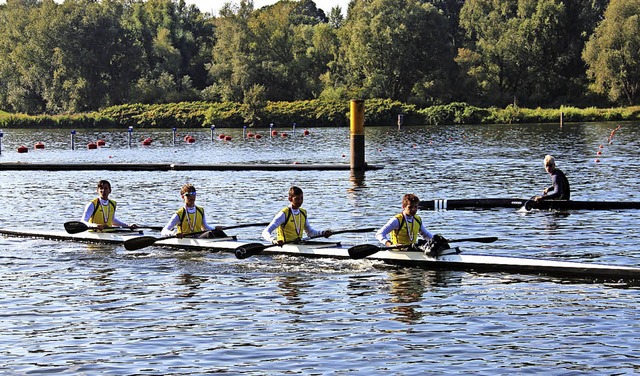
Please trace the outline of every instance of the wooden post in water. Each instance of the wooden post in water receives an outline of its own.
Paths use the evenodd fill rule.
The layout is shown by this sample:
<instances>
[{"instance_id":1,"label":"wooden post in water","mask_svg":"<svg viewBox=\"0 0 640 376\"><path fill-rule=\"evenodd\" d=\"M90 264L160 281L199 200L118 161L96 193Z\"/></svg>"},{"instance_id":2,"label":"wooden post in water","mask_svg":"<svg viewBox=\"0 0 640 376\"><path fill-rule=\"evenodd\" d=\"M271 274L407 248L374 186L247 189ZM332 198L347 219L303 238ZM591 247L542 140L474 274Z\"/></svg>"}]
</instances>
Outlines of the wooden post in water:
<instances>
[{"instance_id":1,"label":"wooden post in water","mask_svg":"<svg viewBox=\"0 0 640 376\"><path fill-rule=\"evenodd\" d=\"M352 100L350 103L350 122L351 144L351 151L350 164L351 170L364 170L365 164L365 150L364 127L364 100Z\"/></svg>"}]
</instances>

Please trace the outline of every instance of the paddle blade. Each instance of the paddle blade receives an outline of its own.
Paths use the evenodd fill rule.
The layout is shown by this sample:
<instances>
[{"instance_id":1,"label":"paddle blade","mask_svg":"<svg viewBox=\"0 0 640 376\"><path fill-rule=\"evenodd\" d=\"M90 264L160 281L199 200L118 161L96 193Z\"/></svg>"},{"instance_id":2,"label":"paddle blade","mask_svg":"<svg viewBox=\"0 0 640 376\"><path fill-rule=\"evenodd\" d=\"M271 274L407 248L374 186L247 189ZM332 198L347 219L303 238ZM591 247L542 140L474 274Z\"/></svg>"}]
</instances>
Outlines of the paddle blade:
<instances>
[{"instance_id":1,"label":"paddle blade","mask_svg":"<svg viewBox=\"0 0 640 376\"><path fill-rule=\"evenodd\" d=\"M124 241L124 246L126 250L137 250L151 245L155 243L155 242L160 239L152 236L142 236L138 237L132 238Z\"/></svg>"},{"instance_id":2,"label":"paddle blade","mask_svg":"<svg viewBox=\"0 0 640 376\"><path fill-rule=\"evenodd\" d=\"M487 243L491 243L496 241L499 239L496 237L479 237L477 238L472 238L458 239L448 240L448 242L474 242Z\"/></svg>"},{"instance_id":3,"label":"paddle blade","mask_svg":"<svg viewBox=\"0 0 640 376\"><path fill-rule=\"evenodd\" d=\"M376 228L359 228L357 229L349 229L333 231L332 234L349 233L357 233L372 232L376 230Z\"/></svg>"},{"instance_id":4,"label":"paddle blade","mask_svg":"<svg viewBox=\"0 0 640 376\"><path fill-rule=\"evenodd\" d=\"M236 248L234 252L236 257L239 259L245 259L254 255L261 253L264 249L268 247L263 244L259 243L251 243Z\"/></svg>"},{"instance_id":5,"label":"paddle blade","mask_svg":"<svg viewBox=\"0 0 640 376\"><path fill-rule=\"evenodd\" d=\"M361 259L374 254L382 249L378 246L367 244L361 244L349 248L348 250L349 256L353 259Z\"/></svg>"},{"instance_id":6,"label":"paddle blade","mask_svg":"<svg viewBox=\"0 0 640 376\"><path fill-rule=\"evenodd\" d=\"M65 230L70 234L74 234L86 231L90 228L84 223L79 221L71 221L69 222L64 223Z\"/></svg>"}]
</instances>

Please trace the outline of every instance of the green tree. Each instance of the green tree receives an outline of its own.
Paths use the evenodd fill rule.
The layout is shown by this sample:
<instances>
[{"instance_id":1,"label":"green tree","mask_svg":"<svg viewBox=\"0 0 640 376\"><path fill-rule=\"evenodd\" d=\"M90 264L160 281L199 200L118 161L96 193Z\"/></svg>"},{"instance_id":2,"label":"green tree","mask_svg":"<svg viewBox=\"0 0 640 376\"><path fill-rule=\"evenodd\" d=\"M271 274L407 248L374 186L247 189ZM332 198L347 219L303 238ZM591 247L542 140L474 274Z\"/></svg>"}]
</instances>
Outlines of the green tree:
<instances>
[{"instance_id":1,"label":"green tree","mask_svg":"<svg viewBox=\"0 0 640 376\"><path fill-rule=\"evenodd\" d=\"M137 57L132 38L119 26L124 9L120 3L114 1L68 0L60 5L51 0L39 1L9 1L2 10L2 16L5 20L0 27L0 73L6 81L6 88L1 97L4 102L3 107L25 113L42 113L81 112L125 101L127 88L134 75Z\"/></svg>"},{"instance_id":2,"label":"green tree","mask_svg":"<svg viewBox=\"0 0 640 376\"><path fill-rule=\"evenodd\" d=\"M239 8L225 7L216 21L217 41L213 51L212 62L209 66L209 72L215 84L207 91L218 93L221 99L241 102L250 90L257 85L263 88L265 99L273 101L288 101L314 98L321 94L322 88L321 76L329 69L328 64L334 57L332 42L333 29L327 26L325 13L318 10L312 1L295 2L291 1L282 1L254 12L252 2L241 1Z\"/></svg>"},{"instance_id":3,"label":"green tree","mask_svg":"<svg viewBox=\"0 0 640 376\"><path fill-rule=\"evenodd\" d=\"M443 84L446 80L448 67L454 57L446 18L432 4L422 4L409 0L372 0L351 2L348 14L343 26L340 30L340 55L338 59L338 72L333 79L333 85L337 87L345 85L352 96L364 98L387 98L403 101L412 101L418 99L425 104L436 101L442 96Z\"/></svg>"},{"instance_id":4,"label":"green tree","mask_svg":"<svg viewBox=\"0 0 640 376\"><path fill-rule=\"evenodd\" d=\"M126 28L133 32L144 54L139 61L142 73L131 96L134 101L158 103L174 100L189 100L198 99L197 89L204 89L208 84L205 63L210 56L213 43L213 24L205 19L203 14L193 5L187 6L183 0L150 0L132 3L131 14L125 21ZM160 89L170 90L149 90L161 83ZM170 86L166 80L173 81Z\"/></svg>"},{"instance_id":5,"label":"green tree","mask_svg":"<svg viewBox=\"0 0 640 376\"><path fill-rule=\"evenodd\" d=\"M610 4L605 13L604 19L586 45L582 56L588 65L587 75L592 81L590 88L597 93L606 94L612 101L625 102L630 105L637 104L639 99L640 79L640 0L611 0Z\"/></svg>"},{"instance_id":6,"label":"green tree","mask_svg":"<svg viewBox=\"0 0 640 376\"><path fill-rule=\"evenodd\" d=\"M480 103L504 105L515 101L528 105L550 104L556 101L575 100L582 95L585 72L580 56L585 36L590 34L601 15L603 0L467 0L460 13L460 23L467 33L467 46L459 50L456 60L475 85L475 91L481 99Z\"/></svg>"},{"instance_id":7,"label":"green tree","mask_svg":"<svg viewBox=\"0 0 640 376\"><path fill-rule=\"evenodd\" d=\"M211 61L207 68L213 84L206 90L210 97L223 101L236 102L243 102L244 92L250 89L254 81L252 76L254 67L251 57L251 41L248 26L248 19L253 12L253 1L241 0L239 7L235 7L228 3L220 10L220 17L215 20L216 32L216 42L213 48Z\"/></svg>"}]
</instances>

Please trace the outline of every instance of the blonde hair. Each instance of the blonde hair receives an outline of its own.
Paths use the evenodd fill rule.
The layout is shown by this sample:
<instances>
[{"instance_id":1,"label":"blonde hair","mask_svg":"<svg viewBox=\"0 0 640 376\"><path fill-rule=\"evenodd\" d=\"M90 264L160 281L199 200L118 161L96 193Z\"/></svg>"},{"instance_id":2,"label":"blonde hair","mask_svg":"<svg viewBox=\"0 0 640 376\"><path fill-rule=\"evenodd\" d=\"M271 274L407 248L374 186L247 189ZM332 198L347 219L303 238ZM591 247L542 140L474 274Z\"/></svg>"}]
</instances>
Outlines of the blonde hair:
<instances>
[{"instance_id":1,"label":"blonde hair","mask_svg":"<svg viewBox=\"0 0 640 376\"><path fill-rule=\"evenodd\" d=\"M546 155L544 159L544 166L547 167L551 167L555 168L555 159L554 157L550 155Z\"/></svg>"}]
</instances>

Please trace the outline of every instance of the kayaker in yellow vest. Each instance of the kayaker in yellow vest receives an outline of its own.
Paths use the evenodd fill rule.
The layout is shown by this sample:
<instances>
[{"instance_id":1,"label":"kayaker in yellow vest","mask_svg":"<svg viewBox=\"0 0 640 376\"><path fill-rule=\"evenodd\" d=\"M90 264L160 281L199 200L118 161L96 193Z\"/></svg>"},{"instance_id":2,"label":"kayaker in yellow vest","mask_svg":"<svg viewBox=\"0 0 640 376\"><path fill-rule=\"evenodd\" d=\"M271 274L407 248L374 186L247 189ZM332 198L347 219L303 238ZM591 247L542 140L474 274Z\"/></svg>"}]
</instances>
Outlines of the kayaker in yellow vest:
<instances>
[{"instance_id":1,"label":"kayaker in yellow vest","mask_svg":"<svg viewBox=\"0 0 640 376\"><path fill-rule=\"evenodd\" d=\"M214 230L216 229L207 223L205 214L203 208L195 205L197 192L195 187L191 184L185 184L181 189L180 193L184 203L184 205L174 213L169 221L162 230L161 233L164 237L174 235L174 228L177 228L175 235L180 238L193 233Z\"/></svg>"},{"instance_id":2,"label":"kayaker in yellow vest","mask_svg":"<svg viewBox=\"0 0 640 376\"><path fill-rule=\"evenodd\" d=\"M101 231L108 227L120 226L121 227L128 227L133 229L138 228L136 224L129 225L115 217L116 202L108 198L112 190L110 182L106 180L100 180L97 185L97 189L98 197L90 201L85 207L82 221L86 224L96 228Z\"/></svg>"},{"instance_id":3,"label":"kayaker in yellow vest","mask_svg":"<svg viewBox=\"0 0 640 376\"><path fill-rule=\"evenodd\" d=\"M288 200L290 204L277 213L267 227L263 230L262 235L265 240L273 244L277 244L281 246L286 243L302 241L303 231L310 237L317 237L321 236L328 237L332 235L332 230L319 231L314 229L310 224L309 218L306 210L301 208L304 200L302 189L296 186L292 186L289 190ZM276 238L272 236L273 231L277 231Z\"/></svg>"},{"instance_id":4,"label":"kayaker in yellow vest","mask_svg":"<svg viewBox=\"0 0 640 376\"><path fill-rule=\"evenodd\" d=\"M381 228L377 232L375 236L380 242L386 246L399 245L410 245L415 244L421 235L426 241L431 239L435 236L427 230L421 218L417 214L419 199L415 194L404 194L402 201L402 212L393 217Z\"/></svg>"}]
</instances>

